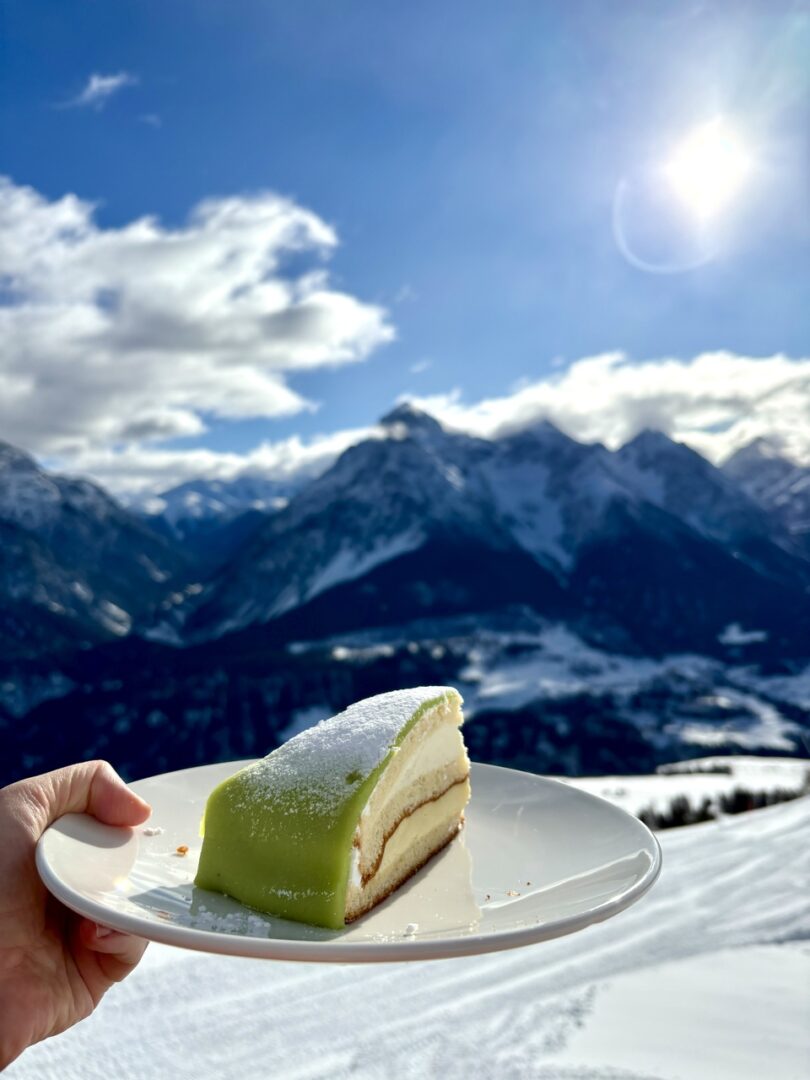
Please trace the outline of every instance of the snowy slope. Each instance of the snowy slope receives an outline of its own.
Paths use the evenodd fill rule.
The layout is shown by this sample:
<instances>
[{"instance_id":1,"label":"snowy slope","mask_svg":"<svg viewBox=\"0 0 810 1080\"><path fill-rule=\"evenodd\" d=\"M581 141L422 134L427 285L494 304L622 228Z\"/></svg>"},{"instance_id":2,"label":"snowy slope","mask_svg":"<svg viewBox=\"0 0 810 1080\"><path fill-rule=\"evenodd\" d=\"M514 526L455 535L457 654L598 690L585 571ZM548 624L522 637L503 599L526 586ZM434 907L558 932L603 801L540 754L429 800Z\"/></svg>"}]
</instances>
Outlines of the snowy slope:
<instances>
[{"instance_id":1,"label":"snowy slope","mask_svg":"<svg viewBox=\"0 0 810 1080\"><path fill-rule=\"evenodd\" d=\"M570 570L575 561L578 548L604 526L604 519L612 501L635 501L638 496L631 481L628 485L615 456L598 444L582 444L565 435L548 422L544 422L489 444L490 452L480 468L494 505L517 542L543 565Z\"/></svg>"},{"instance_id":2,"label":"snowy slope","mask_svg":"<svg viewBox=\"0 0 810 1080\"><path fill-rule=\"evenodd\" d=\"M665 813L677 797L684 796L694 810L706 799L710 800L717 815L717 801L722 796L729 796L737 789L759 792L806 792L810 783L810 760L804 759L730 755L719 757L709 757L660 767L655 775L557 778L571 785L608 800L631 814L638 815L649 809ZM712 768L728 769L728 772L710 772Z\"/></svg>"},{"instance_id":3,"label":"snowy slope","mask_svg":"<svg viewBox=\"0 0 810 1080\"><path fill-rule=\"evenodd\" d=\"M614 453L620 463L626 482L649 501L684 521L698 532L723 542L733 543L747 537L767 537L773 532L774 522L739 486L695 451L683 444L675 442L659 431L645 430Z\"/></svg>"},{"instance_id":4,"label":"snowy slope","mask_svg":"<svg viewBox=\"0 0 810 1080\"><path fill-rule=\"evenodd\" d=\"M487 444L467 436L449 436L433 418L402 406L384 418L378 435L348 449L324 475L313 481L267 522L238 556L184 611L177 611L198 638L206 638L277 617L300 606L335 585L356 579L394 558L419 549L431 536L453 536L459 544L482 536L501 550L515 543L499 521L473 467Z\"/></svg>"},{"instance_id":5,"label":"snowy slope","mask_svg":"<svg viewBox=\"0 0 810 1080\"><path fill-rule=\"evenodd\" d=\"M652 739L715 749L731 745L750 751L766 749L782 753L799 748L802 729L779 704L784 700L808 709L810 672L802 671L793 676L761 676L753 669L734 669L710 658L687 653L675 653L655 659L593 649L563 625L549 624L535 632L512 635L480 632L457 681L465 696L465 714L469 719L480 713L508 713L540 703L545 704L584 694L593 699L609 696L626 707L631 722L640 723ZM665 713L660 691L664 685L672 689L673 706ZM659 691L653 707L640 705L638 697L651 694Z\"/></svg>"},{"instance_id":6,"label":"snowy slope","mask_svg":"<svg viewBox=\"0 0 810 1080\"><path fill-rule=\"evenodd\" d=\"M779 442L760 437L738 451L722 465L724 473L776 520L780 522L798 545L810 551L810 467L792 460L783 454Z\"/></svg>"},{"instance_id":7,"label":"snowy slope","mask_svg":"<svg viewBox=\"0 0 810 1080\"><path fill-rule=\"evenodd\" d=\"M149 517L160 518L177 538L182 538L201 526L224 523L249 510L258 510L268 514L284 507L298 485L247 474L230 480L207 480L203 478L186 482L160 493L143 499L134 506Z\"/></svg>"},{"instance_id":8,"label":"snowy slope","mask_svg":"<svg viewBox=\"0 0 810 1080\"><path fill-rule=\"evenodd\" d=\"M153 531L96 485L84 480L47 473L28 455L0 441L0 636L5 656L47 654L64 645L127 635L135 618L153 608L166 591L168 581L187 572L186 555Z\"/></svg>"},{"instance_id":9,"label":"snowy slope","mask_svg":"<svg viewBox=\"0 0 810 1080\"><path fill-rule=\"evenodd\" d=\"M88 1080L216 1077L220 1080L395 1078L607 1080L798 1080L806 1076L810 1052L810 1027L806 1024L810 966L810 903L808 899L810 799L805 799L709 824L663 832L664 871L651 893L626 913L570 937L511 952L457 960L370 967L299 965L205 956L152 945L136 975L111 992L95 1016L70 1032L32 1049L7 1071L8 1080Z\"/></svg>"}]
</instances>

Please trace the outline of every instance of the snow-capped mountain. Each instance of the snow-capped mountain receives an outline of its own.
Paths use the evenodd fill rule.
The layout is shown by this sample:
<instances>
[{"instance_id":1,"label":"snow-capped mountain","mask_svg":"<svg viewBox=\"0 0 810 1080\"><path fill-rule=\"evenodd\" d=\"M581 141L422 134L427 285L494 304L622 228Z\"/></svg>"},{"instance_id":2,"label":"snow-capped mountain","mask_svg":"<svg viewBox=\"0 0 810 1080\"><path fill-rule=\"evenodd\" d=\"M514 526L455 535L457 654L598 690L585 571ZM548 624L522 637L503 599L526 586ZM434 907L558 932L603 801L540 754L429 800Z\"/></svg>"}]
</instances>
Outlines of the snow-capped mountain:
<instances>
[{"instance_id":1,"label":"snow-capped mountain","mask_svg":"<svg viewBox=\"0 0 810 1080\"><path fill-rule=\"evenodd\" d=\"M432 417L403 405L382 419L383 438L371 438L348 449L326 473L313 481L260 529L237 558L187 606L186 627L197 638L210 637L281 616L346 583L366 579L379 568L406 563L399 582L389 581L385 597L375 589L372 605L451 610L457 603L466 604L490 588L493 581L476 580L475 555L484 548L495 563L523 561L530 590L559 591L551 575L524 554L500 516L490 488L479 467L491 453L491 444L467 435L447 433ZM366 603L355 604L350 618L374 618Z\"/></svg>"},{"instance_id":2,"label":"snow-capped mountain","mask_svg":"<svg viewBox=\"0 0 810 1080\"><path fill-rule=\"evenodd\" d=\"M132 503L132 509L141 514L149 528L181 546L186 556L194 562L200 576L207 577L224 564L246 543L270 515L287 505L291 497L306 481L302 478L283 482L259 475L250 474L227 480L198 478L168 489L160 494L144 497Z\"/></svg>"},{"instance_id":3,"label":"snow-capped mountain","mask_svg":"<svg viewBox=\"0 0 810 1080\"><path fill-rule=\"evenodd\" d=\"M162 522L177 539L184 539L202 528L221 525L249 511L272 513L284 507L300 485L293 482L283 482L256 475L245 475L229 480L210 480L202 478L189 481L144 499L134 507L143 512L154 526Z\"/></svg>"},{"instance_id":4,"label":"snow-capped mountain","mask_svg":"<svg viewBox=\"0 0 810 1080\"><path fill-rule=\"evenodd\" d=\"M87 481L48 474L28 455L8 445L0 443L0 630L5 656L33 654L127 634L133 622L164 594L168 582L182 574L186 564L181 552L150 530L97 486Z\"/></svg>"},{"instance_id":5,"label":"snow-capped mountain","mask_svg":"<svg viewBox=\"0 0 810 1080\"><path fill-rule=\"evenodd\" d=\"M810 553L810 467L801 465L784 456L774 442L764 438L758 438L732 455L722 466L724 474L742 489L774 519L778 520L797 543Z\"/></svg>"},{"instance_id":6,"label":"snow-capped mountain","mask_svg":"<svg viewBox=\"0 0 810 1080\"><path fill-rule=\"evenodd\" d=\"M645 432L617 452L576 442L546 422L495 441L445 429L432 417L406 404L382 419L380 435L352 447L259 529L227 567L149 634L199 641L259 623L283 619L287 633L308 637L427 615L491 609L512 602L525 602L543 614L567 617L614 646L643 652L686 648L712 651L728 624L759 631L790 650L809 626L810 565L784 529L730 480L696 453L659 433Z\"/></svg>"},{"instance_id":7,"label":"snow-capped mountain","mask_svg":"<svg viewBox=\"0 0 810 1080\"><path fill-rule=\"evenodd\" d=\"M64 619L79 621L91 636L136 632L178 644L203 641L272 621L280 634L307 639L421 618L494 610L520 603L547 617L562 619L599 646L647 655L674 650L720 653L740 643L795 656L810 633L810 561L787 527L725 474L691 450L656 432L645 431L619 450L578 443L547 422L492 441L443 428L435 418L407 404L384 416L374 436L347 449L327 471L296 491L258 476L184 484L143 508L158 512L148 519L165 532L162 538L93 484L46 474L26 455L5 446L0 453L0 520L6 537L2 573L4 636L26 640L38 652ZM202 576L186 588L191 563ZM727 627L740 628L732 642Z\"/></svg>"},{"instance_id":8,"label":"snow-capped mountain","mask_svg":"<svg viewBox=\"0 0 810 1080\"><path fill-rule=\"evenodd\" d=\"M600 525L612 500L632 498L609 452L600 445L586 445L569 438L547 421L516 434L488 444L481 471L498 512L515 541L539 562L550 567L561 578L572 567L580 547Z\"/></svg>"},{"instance_id":9,"label":"snow-capped mountain","mask_svg":"<svg viewBox=\"0 0 810 1080\"><path fill-rule=\"evenodd\" d=\"M625 481L648 502L668 512L702 535L725 544L737 545L759 539L770 541L776 532L773 520L732 481L699 454L684 444L675 442L659 431L645 430L615 452Z\"/></svg>"}]
</instances>

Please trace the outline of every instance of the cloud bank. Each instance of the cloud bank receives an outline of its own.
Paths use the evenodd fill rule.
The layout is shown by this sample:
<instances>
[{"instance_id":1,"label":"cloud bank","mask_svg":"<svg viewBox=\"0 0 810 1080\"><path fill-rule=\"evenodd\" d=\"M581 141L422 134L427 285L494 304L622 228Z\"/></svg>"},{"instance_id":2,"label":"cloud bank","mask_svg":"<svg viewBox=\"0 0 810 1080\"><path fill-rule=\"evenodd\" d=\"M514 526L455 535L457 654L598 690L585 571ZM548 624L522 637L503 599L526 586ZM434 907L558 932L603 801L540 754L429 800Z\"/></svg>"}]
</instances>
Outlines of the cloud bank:
<instances>
[{"instance_id":1,"label":"cloud bank","mask_svg":"<svg viewBox=\"0 0 810 1080\"><path fill-rule=\"evenodd\" d=\"M578 360L566 369L521 385L510 394L465 405L460 393L404 398L435 416L448 426L487 438L497 438L547 419L581 442L599 441L614 449L648 426L690 445L716 464L755 438L765 437L797 461L810 464L810 360L784 357L750 358L728 353L704 354L688 360L654 360L634 362L618 352ZM75 459L72 465L126 496L141 491L153 492L196 476L227 478L254 471L283 481L295 476L311 477L326 469L343 450L362 439L381 435L380 429L372 426L320 435L306 441L295 437L275 442L264 442L246 454L220 453L208 450L184 451L139 445L122 450L92 451Z\"/></svg>"},{"instance_id":2,"label":"cloud bank","mask_svg":"<svg viewBox=\"0 0 810 1080\"><path fill-rule=\"evenodd\" d=\"M0 436L45 458L55 458L76 471L118 458L122 466L164 440L203 433L207 417L238 419L286 416L314 406L286 384L290 372L358 362L394 336L384 311L333 287L322 261L338 244L334 230L315 214L274 193L206 200L198 205L182 227L169 228L149 216L115 229L97 225L93 205L71 195L50 202L35 191L0 178ZM313 266L294 275L284 268L294 255L297 264L307 257ZM165 451L163 462L183 474L182 458Z\"/></svg>"},{"instance_id":3,"label":"cloud bank","mask_svg":"<svg viewBox=\"0 0 810 1080\"><path fill-rule=\"evenodd\" d=\"M200 478L228 480L246 474L258 474L278 481L309 479L325 471L344 450L363 439L380 435L378 428L359 428L342 430L304 440L297 436L275 441L264 441L246 453L223 452L202 448L183 450L133 444L123 448L93 450L70 459L49 459L44 464L54 469L91 477L126 502L140 502L143 497L163 492L185 481Z\"/></svg>"},{"instance_id":4,"label":"cloud bank","mask_svg":"<svg viewBox=\"0 0 810 1080\"><path fill-rule=\"evenodd\" d=\"M523 384L511 394L465 405L459 392L409 399L447 424L487 437L496 437L547 419L575 438L585 442L600 441L614 449L645 428L654 428L690 445L716 463L759 436L774 439L794 460L810 463L810 358L791 358L781 355L763 358L746 357L727 352L704 353L693 358L634 361L618 351L578 360L559 373Z\"/></svg>"}]
</instances>

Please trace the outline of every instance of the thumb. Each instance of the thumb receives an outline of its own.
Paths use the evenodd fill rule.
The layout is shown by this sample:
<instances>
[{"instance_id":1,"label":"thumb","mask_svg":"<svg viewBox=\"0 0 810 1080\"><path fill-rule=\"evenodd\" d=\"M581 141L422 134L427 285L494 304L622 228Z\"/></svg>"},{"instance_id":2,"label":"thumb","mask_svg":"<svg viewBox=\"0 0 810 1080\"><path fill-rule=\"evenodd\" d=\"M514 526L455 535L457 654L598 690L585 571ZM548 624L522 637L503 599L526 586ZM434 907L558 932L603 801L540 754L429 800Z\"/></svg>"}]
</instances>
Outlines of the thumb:
<instances>
[{"instance_id":1,"label":"thumb","mask_svg":"<svg viewBox=\"0 0 810 1080\"><path fill-rule=\"evenodd\" d=\"M109 763L102 761L92 761L65 767L23 782L32 786L32 792L42 815L41 826L43 830L58 818L67 813L88 813L107 824L119 826L133 826L141 823L149 817L151 809L147 803L127 787Z\"/></svg>"}]
</instances>

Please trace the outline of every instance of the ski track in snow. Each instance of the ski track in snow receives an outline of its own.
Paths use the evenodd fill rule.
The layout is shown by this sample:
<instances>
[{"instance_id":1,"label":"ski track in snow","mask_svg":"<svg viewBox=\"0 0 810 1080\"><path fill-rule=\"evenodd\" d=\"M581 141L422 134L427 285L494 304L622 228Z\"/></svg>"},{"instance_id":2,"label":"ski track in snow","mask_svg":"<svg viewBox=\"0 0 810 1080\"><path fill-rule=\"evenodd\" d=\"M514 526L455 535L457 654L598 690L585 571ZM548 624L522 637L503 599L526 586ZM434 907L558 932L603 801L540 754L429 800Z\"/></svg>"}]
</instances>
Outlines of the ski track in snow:
<instances>
[{"instance_id":1,"label":"ski track in snow","mask_svg":"<svg viewBox=\"0 0 810 1080\"><path fill-rule=\"evenodd\" d=\"M218 957L152 945L134 976L112 990L94 1016L67 1033L30 1049L6 1073L10 1080L88 1080L216 1077L222 1080L346 1078L474 1078L578 1080L801 1080L810 1064L810 1027L806 1023L810 986L810 844L810 797L790 803L660 834L665 868L653 891L627 912L569 937L500 954L425 963L360 966L307 965Z\"/></svg>"}]
</instances>

